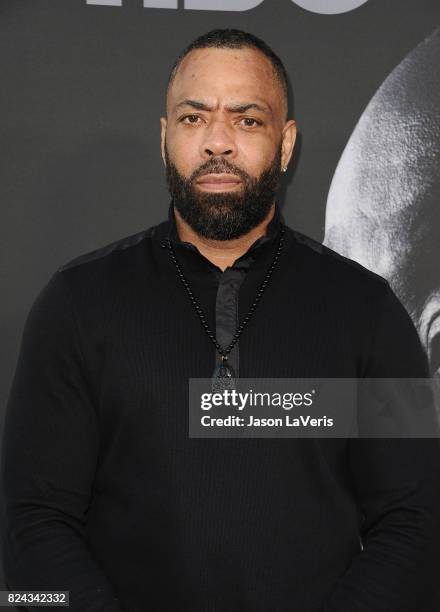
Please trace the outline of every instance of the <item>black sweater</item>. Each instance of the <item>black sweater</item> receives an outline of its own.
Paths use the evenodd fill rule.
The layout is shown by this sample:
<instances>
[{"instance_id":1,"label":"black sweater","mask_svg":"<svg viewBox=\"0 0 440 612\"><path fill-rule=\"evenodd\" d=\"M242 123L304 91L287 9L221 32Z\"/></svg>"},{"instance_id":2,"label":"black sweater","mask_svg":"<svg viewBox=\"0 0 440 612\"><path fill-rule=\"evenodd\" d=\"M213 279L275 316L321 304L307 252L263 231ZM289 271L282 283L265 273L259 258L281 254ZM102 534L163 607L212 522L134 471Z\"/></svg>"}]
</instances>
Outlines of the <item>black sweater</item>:
<instances>
[{"instance_id":1,"label":"black sweater","mask_svg":"<svg viewBox=\"0 0 440 612\"><path fill-rule=\"evenodd\" d=\"M57 270L36 299L27 318L6 415L2 453L2 481L7 520L3 528L4 569L9 590L70 590L70 609L75 612L270 612L439 612L440 596L436 590L440 536L439 444L437 439L197 439L188 437L188 378L210 378L219 356L206 334L163 244L169 231L177 257L211 327L225 346L248 310L276 250L281 220L279 207L266 235L223 273L189 244L179 241L170 204L168 221L79 257ZM241 377L428 377L426 358L411 319L384 279L287 227L284 250L263 297L231 357Z\"/></svg>"}]
</instances>

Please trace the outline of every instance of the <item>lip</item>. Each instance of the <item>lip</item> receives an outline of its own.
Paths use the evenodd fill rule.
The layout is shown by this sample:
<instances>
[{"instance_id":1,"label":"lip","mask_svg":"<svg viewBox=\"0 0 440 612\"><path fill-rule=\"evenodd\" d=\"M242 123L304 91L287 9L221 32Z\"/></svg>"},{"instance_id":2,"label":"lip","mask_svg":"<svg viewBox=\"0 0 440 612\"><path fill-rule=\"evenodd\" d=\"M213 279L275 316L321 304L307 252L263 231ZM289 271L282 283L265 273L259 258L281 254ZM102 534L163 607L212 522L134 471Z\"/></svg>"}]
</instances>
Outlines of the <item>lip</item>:
<instances>
[{"instance_id":1,"label":"lip","mask_svg":"<svg viewBox=\"0 0 440 612\"><path fill-rule=\"evenodd\" d=\"M203 176L197 181L197 185L206 189L217 190L232 189L240 185L242 181L237 175L225 173L219 174L208 174Z\"/></svg>"}]
</instances>

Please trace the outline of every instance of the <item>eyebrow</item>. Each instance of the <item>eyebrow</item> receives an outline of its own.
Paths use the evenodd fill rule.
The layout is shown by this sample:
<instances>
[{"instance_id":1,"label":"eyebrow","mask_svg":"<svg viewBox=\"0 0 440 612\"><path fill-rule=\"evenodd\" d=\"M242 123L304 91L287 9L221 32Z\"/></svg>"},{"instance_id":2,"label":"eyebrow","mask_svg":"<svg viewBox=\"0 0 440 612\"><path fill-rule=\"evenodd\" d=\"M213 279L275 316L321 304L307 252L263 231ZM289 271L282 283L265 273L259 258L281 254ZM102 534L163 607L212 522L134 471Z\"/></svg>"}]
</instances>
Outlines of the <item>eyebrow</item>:
<instances>
[{"instance_id":1,"label":"eyebrow","mask_svg":"<svg viewBox=\"0 0 440 612\"><path fill-rule=\"evenodd\" d=\"M268 109L261 105L254 102L250 103L236 104L226 106L226 111L234 113L242 113L247 111L251 109L254 109L267 114L269 113ZM188 99L186 99L176 104L176 109L177 109L183 106L189 106L196 109L201 110L212 111L213 107L201 101Z\"/></svg>"}]
</instances>

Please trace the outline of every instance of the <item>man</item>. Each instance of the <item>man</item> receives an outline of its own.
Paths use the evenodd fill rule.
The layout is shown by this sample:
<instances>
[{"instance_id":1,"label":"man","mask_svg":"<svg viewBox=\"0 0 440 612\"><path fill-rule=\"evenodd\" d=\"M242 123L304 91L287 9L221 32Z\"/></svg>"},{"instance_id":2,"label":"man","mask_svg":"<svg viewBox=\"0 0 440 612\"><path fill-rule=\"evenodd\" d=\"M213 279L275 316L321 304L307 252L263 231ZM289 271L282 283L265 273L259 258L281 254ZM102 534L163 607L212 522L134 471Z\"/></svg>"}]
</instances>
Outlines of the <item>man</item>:
<instances>
[{"instance_id":1,"label":"man","mask_svg":"<svg viewBox=\"0 0 440 612\"><path fill-rule=\"evenodd\" d=\"M383 279L284 225L275 197L281 173L290 161L295 139L295 122L288 119L286 75L280 60L259 38L237 30L214 30L196 40L178 58L169 82L166 117L162 118L162 152L172 199L168 221L69 262L55 273L34 304L27 320L7 412L2 463L7 516L4 534L6 577L9 589L69 589L71 608L76 611L101 611L286 612L367 612L438 609L432 580L440 534L439 440L301 439L201 439L188 437L188 379L227 375L246 377L426 377L426 358L410 318Z\"/></svg>"},{"instance_id":2,"label":"man","mask_svg":"<svg viewBox=\"0 0 440 612\"><path fill-rule=\"evenodd\" d=\"M368 105L353 133L342 156L331 185L327 204L325 244L386 278L390 283L411 316L428 355L432 373L440 385L440 269L438 264L440 253L439 229L440 225L440 82L437 65L440 54L440 27L416 47L389 75Z\"/></svg>"}]
</instances>

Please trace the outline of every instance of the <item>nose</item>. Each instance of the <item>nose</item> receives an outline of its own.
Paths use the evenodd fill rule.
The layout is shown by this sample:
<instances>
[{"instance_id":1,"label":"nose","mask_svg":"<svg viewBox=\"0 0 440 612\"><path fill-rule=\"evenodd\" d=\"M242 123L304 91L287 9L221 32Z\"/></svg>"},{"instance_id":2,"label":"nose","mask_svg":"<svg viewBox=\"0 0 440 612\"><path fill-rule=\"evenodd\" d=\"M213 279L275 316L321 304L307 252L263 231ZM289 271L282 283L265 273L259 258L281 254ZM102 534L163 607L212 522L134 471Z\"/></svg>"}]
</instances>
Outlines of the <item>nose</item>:
<instances>
[{"instance_id":1,"label":"nose","mask_svg":"<svg viewBox=\"0 0 440 612\"><path fill-rule=\"evenodd\" d=\"M205 131L200 147L200 154L206 159L219 155L230 157L234 157L236 153L236 147L232 131L224 121L212 121Z\"/></svg>"}]
</instances>

